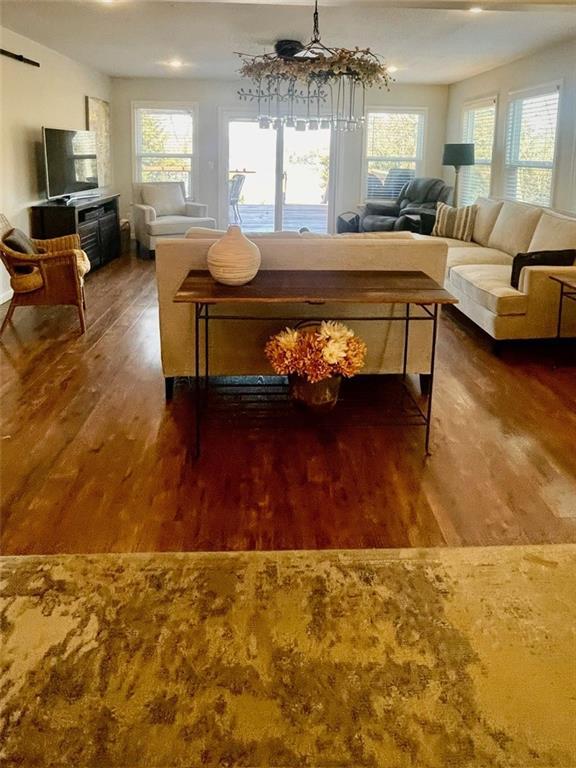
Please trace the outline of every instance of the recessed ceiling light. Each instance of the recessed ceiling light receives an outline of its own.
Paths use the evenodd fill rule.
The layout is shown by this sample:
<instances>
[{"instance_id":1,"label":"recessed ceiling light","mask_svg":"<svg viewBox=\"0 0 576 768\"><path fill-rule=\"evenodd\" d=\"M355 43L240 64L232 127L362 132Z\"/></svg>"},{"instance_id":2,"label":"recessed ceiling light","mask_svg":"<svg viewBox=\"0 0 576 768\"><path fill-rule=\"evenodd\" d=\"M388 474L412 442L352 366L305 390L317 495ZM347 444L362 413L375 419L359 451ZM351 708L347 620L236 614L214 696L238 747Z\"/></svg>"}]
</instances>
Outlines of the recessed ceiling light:
<instances>
[{"instance_id":1,"label":"recessed ceiling light","mask_svg":"<svg viewBox=\"0 0 576 768\"><path fill-rule=\"evenodd\" d=\"M387 67L387 71L392 74L398 71L398 67L394 65L392 65Z\"/></svg>"},{"instance_id":2,"label":"recessed ceiling light","mask_svg":"<svg viewBox=\"0 0 576 768\"><path fill-rule=\"evenodd\" d=\"M471 7L469 10L469 12L474 14L478 14L483 12L483 8L479 7Z\"/></svg>"},{"instance_id":3,"label":"recessed ceiling light","mask_svg":"<svg viewBox=\"0 0 576 768\"><path fill-rule=\"evenodd\" d=\"M179 69L183 66L183 62L179 59L173 59L169 61L168 60L167 65L175 69Z\"/></svg>"}]
</instances>

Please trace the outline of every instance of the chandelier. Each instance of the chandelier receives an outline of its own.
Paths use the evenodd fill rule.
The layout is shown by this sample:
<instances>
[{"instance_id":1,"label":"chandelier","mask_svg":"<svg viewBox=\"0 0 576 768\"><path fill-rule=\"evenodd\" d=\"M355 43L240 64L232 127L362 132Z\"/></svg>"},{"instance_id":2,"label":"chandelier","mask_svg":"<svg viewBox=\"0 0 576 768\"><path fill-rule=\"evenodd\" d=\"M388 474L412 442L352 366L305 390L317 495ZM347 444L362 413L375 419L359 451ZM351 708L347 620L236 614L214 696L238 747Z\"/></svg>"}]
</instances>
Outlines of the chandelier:
<instances>
[{"instance_id":1,"label":"chandelier","mask_svg":"<svg viewBox=\"0 0 576 768\"><path fill-rule=\"evenodd\" d=\"M293 127L297 130L332 128L338 131L354 131L364 124L366 89L370 87L389 88L392 79L382 59L368 48L362 49L330 48L320 41L318 0L315 0L312 39L305 45L295 40L279 40L275 45L275 52L254 56L237 52L242 61L239 74L252 82L238 91L240 100L257 104L259 126L263 128Z\"/></svg>"}]
</instances>

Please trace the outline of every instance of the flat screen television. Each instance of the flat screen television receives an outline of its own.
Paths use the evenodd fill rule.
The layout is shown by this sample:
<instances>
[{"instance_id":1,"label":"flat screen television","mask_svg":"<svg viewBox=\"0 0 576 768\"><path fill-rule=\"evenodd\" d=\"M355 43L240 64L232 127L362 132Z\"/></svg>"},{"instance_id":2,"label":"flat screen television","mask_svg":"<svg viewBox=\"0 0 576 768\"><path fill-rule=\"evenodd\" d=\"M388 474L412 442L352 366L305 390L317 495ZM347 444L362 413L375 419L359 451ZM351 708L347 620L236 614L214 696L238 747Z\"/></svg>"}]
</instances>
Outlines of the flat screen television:
<instances>
[{"instance_id":1,"label":"flat screen television","mask_svg":"<svg viewBox=\"0 0 576 768\"><path fill-rule=\"evenodd\" d=\"M43 127L43 141L47 194L49 199L65 195L73 195L98 188L96 137L93 131L52 129Z\"/></svg>"}]
</instances>

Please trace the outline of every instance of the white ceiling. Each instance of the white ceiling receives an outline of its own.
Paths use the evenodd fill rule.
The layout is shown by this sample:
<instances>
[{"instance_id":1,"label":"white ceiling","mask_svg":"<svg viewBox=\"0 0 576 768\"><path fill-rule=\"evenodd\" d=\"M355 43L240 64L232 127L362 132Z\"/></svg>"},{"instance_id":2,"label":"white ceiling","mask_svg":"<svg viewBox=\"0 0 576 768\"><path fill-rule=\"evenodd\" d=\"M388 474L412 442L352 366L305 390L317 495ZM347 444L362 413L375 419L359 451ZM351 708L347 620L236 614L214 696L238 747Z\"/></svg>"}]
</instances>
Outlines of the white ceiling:
<instances>
[{"instance_id":1,"label":"white ceiling","mask_svg":"<svg viewBox=\"0 0 576 768\"><path fill-rule=\"evenodd\" d=\"M4 26L110 75L124 77L181 77L234 79L238 63L232 52L260 53L271 49L276 38L310 39L313 0L295 0L291 4L262 0L241 3L236 0L213 0L209 2L162 0L115 0L106 4L100 0L1 0L1 21ZM550 0L526 0L520 5L510 0L474 0L464 3L460 0L383 0L320 0L320 22L323 41L329 45L370 47L399 69L395 76L399 83L451 83L495 67L560 40L576 35L576 0L544 7ZM162 63L178 57L187 64L176 72ZM476 4L491 9L476 15L465 9ZM508 10L492 10L497 5Z\"/></svg>"}]
</instances>

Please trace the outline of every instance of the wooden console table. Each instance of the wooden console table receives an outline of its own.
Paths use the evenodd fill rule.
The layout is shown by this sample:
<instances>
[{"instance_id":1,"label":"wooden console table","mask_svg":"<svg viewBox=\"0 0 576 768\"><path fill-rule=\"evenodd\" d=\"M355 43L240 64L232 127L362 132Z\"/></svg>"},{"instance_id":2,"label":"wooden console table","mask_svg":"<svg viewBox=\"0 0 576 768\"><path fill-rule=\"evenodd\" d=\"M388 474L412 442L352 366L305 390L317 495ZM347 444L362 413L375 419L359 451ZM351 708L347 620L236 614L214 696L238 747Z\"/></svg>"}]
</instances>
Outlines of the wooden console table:
<instances>
[{"instance_id":1,"label":"wooden console table","mask_svg":"<svg viewBox=\"0 0 576 768\"><path fill-rule=\"evenodd\" d=\"M562 324L564 304L564 300L576 301L576 279L559 275L550 275L550 279L556 282L560 285L560 293L558 309L556 337L558 339L562 339Z\"/></svg>"},{"instance_id":2,"label":"wooden console table","mask_svg":"<svg viewBox=\"0 0 576 768\"><path fill-rule=\"evenodd\" d=\"M422 271L282 270L262 270L248 285L232 287L217 283L207 271L191 270L174 296L174 301L195 304L195 442L196 458L200 453L201 442L202 378L207 391L209 383L209 321L271 320L269 317L248 314L232 315L210 310L213 306L234 304L249 308L255 305L303 304L314 305L334 303L360 305L377 305L405 304L404 315L335 317L327 311L326 319L358 322L399 321L405 324L402 377L406 378L409 332L410 323L418 321L433 323L429 390L425 411L416 405L426 427L425 448L429 454L432 399L433 392L438 311L440 304L456 304L458 300ZM199 355L200 327L204 323L205 366L202 374ZM319 318L291 317L274 317L279 323ZM424 314L416 316L409 311L412 304L424 309Z\"/></svg>"}]
</instances>

